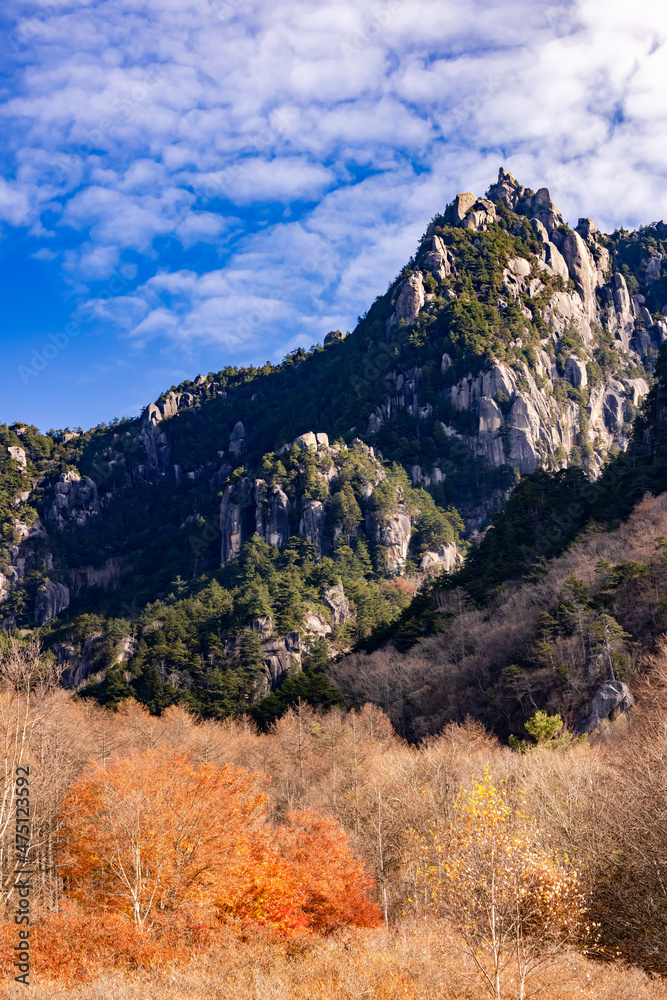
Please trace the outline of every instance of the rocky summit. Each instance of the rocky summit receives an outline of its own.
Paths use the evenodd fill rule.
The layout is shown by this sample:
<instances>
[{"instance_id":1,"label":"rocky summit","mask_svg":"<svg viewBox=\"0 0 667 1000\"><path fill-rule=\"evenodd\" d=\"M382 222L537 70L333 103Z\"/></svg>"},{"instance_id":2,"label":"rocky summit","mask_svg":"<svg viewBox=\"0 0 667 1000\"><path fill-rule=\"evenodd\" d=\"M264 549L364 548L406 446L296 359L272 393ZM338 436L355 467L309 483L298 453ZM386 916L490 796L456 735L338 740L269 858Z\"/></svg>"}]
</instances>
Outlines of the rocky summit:
<instances>
[{"instance_id":1,"label":"rocky summit","mask_svg":"<svg viewBox=\"0 0 667 1000\"><path fill-rule=\"evenodd\" d=\"M310 352L298 349L277 366L223 369L171 388L133 420L120 420L85 431L40 432L24 423L0 428L0 611L5 629L36 630L62 666L65 683L112 706L131 694L157 712L177 700L216 717L250 710L269 720L295 696L323 705L341 700L326 667L356 648L395 640L397 627L414 622L413 642L424 629L409 610L479 561L479 541L525 477L548 474L554 482L595 482L632 444L636 419L655 380L660 350L667 337L667 275L663 275L667 223L602 234L590 218L568 225L545 187L533 192L503 169L484 196L463 192L429 222L414 255L350 333L330 330Z\"/></svg>"}]
</instances>

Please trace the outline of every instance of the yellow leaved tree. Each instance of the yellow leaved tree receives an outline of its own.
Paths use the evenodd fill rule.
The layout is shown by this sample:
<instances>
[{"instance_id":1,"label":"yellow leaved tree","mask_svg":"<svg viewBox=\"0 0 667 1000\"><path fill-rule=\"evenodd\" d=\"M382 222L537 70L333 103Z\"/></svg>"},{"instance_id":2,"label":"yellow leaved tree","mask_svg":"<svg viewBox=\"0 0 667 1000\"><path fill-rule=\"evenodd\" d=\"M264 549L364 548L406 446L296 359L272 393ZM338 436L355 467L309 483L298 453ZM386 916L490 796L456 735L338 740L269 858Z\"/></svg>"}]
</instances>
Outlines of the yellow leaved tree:
<instances>
[{"instance_id":1,"label":"yellow leaved tree","mask_svg":"<svg viewBox=\"0 0 667 1000\"><path fill-rule=\"evenodd\" d=\"M487 990L494 1000L502 1000L509 979L518 979L519 1000L526 1000L527 981L539 966L577 938L585 912L576 871L568 870L567 861L542 844L541 833L533 818L528 818L522 809L511 809L504 790L495 786L487 770L481 779L475 779L470 789L461 789L456 799L452 822L434 824L425 835L417 839L422 858L420 874L435 910L456 926Z\"/></svg>"}]
</instances>

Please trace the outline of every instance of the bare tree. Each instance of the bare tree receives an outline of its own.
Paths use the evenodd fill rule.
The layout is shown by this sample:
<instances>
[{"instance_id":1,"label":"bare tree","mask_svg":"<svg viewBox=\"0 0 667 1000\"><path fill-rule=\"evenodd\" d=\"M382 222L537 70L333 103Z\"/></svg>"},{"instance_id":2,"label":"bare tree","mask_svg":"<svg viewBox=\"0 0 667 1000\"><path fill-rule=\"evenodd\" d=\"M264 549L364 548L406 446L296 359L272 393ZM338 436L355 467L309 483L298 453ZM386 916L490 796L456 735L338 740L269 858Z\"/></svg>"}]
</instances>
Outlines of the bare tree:
<instances>
[{"instance_id":1,"label":"bare tree","mask_svg":"<svg viewBox=\"0 0 667 1000\"><path fill-rule=\"evenodd\" d=\"M58 670L51 661L43 657L37 642L23 643L11 636L5 649L0 655L0 752L1 756L0 787L0 901L5 905L13 894L15 863L11 846L14 838L9 835L15 808L17 767L30 766L30 745L36 727L43 717L45 697L58 679Z\"/></svg>"}]
</instances>

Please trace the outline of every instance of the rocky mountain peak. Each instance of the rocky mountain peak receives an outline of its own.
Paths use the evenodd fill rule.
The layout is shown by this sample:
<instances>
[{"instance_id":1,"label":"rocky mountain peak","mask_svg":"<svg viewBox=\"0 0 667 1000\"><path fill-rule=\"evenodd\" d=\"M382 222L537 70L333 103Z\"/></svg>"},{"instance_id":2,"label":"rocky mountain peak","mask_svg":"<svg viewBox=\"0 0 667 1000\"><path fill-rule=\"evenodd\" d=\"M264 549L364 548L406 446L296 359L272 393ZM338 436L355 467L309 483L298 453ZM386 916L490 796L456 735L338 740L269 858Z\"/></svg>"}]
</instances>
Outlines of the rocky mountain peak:
<instances>
[{"instance_id":1,"label":"rocky mountain peak","mask_svg":"<svg viewBox=\"0 0 667 1000\"><path fill-rule=\"evenodd\" d=\"M500 202L513 212L517 214L536 219L542 223L550 236L560 226L564 224L563 217L555 205L547 188L540 189L536 192L520 184L512 175L501 167L499 171L498 180L495 185L491 185L486 196L493 203Z\"/></svg>"},{"instance_id":2,"label":"rocky mountain peak","mask_svg":"<svg viewBox=\"0 0 667 1000\"><path fill-rule=\"evenodd\" d=\"M128 654L126 672L140 691L144 671L160 669L160 684L189 686L204 664L222 673L244 663L244 697L252 698L262 650L254 649L256 623L272 621L273 634L262 643L271 685L298 665L297 644L317 634L339 652L398 616L416 587L435 575L457 570L469 541L506 502L520 477L541 469L553 472L577 466L592 480L629 444L634 419L650 388L659 349L667 338L667 275L663 275L667 228L662 222L633 232L601 233L591 218L580 218L575 229L566 225L547 188L532 191L503 169L484 196L464 191L432 219L414 255L349 335L333 329L309 352L297 348L281 365L222 369L169 388L140 417L75 435L42 436L21 424L0 430L0 479L4 534L0 557L0 601L7 624L58 631L58 622L81 616L81 664L95 665L83 652L90 615L114 614L138 648ZM167 663L158 626L198 586L216 611L197 640L183 633L191 655ZM115 647L108 662L120 663ZM88 665L71 676L88 676Z\"/></svg>"}]
</instances>

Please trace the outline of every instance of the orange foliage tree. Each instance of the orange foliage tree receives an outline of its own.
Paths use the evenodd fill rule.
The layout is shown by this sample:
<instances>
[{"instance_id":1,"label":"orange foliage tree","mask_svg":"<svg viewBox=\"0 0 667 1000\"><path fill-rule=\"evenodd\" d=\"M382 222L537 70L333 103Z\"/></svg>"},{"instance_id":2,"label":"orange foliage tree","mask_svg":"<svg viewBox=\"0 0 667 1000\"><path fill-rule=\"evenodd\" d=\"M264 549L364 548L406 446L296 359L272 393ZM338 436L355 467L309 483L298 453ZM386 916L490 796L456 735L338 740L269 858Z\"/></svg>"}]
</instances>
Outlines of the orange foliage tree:
<instances>
[{"instance_id":1,"label":"orange foliage tree","mask_svg":"<svg viewBox=\"0 0 667 1000\"><path fill-rule=\"evenodd\" d=\"M260 788L260 776L205 763L194 765L186 755L176 752L150 751L114 761L105 767L96 764L72 787L63 804L61 871L68 896L83 903L89 903L130 915L139 929L145 926L154 910L173 912L186 903L207 901L216 885L236 867L237 855L250 830L259 821L266 808L266 796Z\"/></svg>"},{"instance_id":2,"label":"orange foliage tree","mask_svg":"<svg viewBox=\"0 0 667 1000\"><path fill-rule=\"evenodd\" d=\"M368 894L373 886L372 878L366 874L360 861L356 859L348 843L345 833L337 821L321 815L314 810L287 813L287 825L278 829L277 847L296 873L305 895L302 906L311 928L322 933L330 933L340 927L349 924L362 927L373 927L380 923L381 917L378 905L368 899Z\"/></svg>"},{"instance_id":3,"label":"orange foliage tree","mask_svg":"<svg viewBox=\"0 0 667 1000\"><path fill-rule=\"evenodd\" d=\"M567 870L555 853L541 846L541 834L534 820L527 817L521 809L511 810L504 791L494 786L487 770L482 779L473 781L471 790L460 790L455 803L453 820L448 824L438 823L418 843L425 858L421 873L436 908L451 920L458 929L488 991L495 1000L501 1000L503 985L509 973L515 969L518 975L520 1000L524 1000L527 980L538 967L577 937L585 912L576 872Z\"/></svg>"},{"instance_id":4,"label":"orange foliage tree","mask_svg":"<svg viewBox=\"0 0 667 1000\"><path fill-rule=\"evenodd\" d=\"M314 931L328 933L345 924L376 926L380 911L367 895L373 884L349 846L344 832L338 823L313 811L289 814L287 825L269 825L262 776L206 763L195 764L184 754L171 751L149 751L95 766L71 788L63 807L61 870L67 895L78 902L129 915L141 931L157 913L173 913L188 904L214 905L221 914L233 915L245 922L267 925L284 934Z\"/></svg>"}]
</instances>

